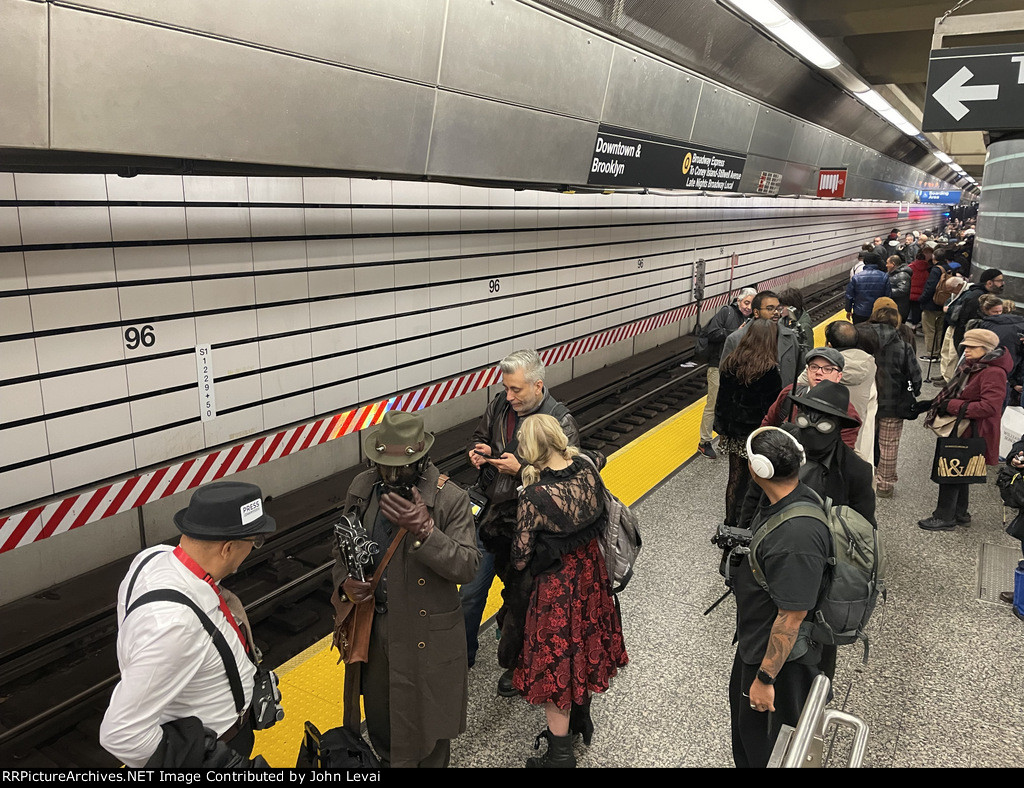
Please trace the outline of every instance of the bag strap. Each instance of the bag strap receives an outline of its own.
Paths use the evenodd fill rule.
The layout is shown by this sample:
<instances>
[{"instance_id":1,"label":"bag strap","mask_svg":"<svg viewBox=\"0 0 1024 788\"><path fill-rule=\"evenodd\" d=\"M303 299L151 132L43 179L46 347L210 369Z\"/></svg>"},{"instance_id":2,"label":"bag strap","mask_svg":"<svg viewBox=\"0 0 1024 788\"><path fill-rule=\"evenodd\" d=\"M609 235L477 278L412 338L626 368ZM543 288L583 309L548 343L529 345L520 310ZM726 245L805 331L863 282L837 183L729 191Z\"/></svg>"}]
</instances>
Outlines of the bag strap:
<instances>
[{"instance_id":1,"label":"bag strap","mask_svg":"<svg viewBox=\"0 0 1024 788\"><path fill-rule=\"evenodd\" d=\"M748 561L755 579L765 592L770 593L769 587L757 557L757 551L762 541L773 531L791 518L804 516L819 520L827 527L828 523L824 510L816 504L807 502L796 502L788 505L778 512L774 514L760 527L754 535L749 546Z\"/></svg>"},{"instance_id":2,"label":"bag strap","mask_svg":"<svg viewBox=\"0 0 1024 788\"><path fill-rule=\"evenodd\" d=\"M143 605L154 602L169 602L181 604L190 608L195 614L210 637L223 662L235 706L236 715L241 717L245 704L241 679L236 660L223 634L193 600L180 591L169 589L157 589L144 594L127 609L125 617Z\"/></svg>"}]
</instances>

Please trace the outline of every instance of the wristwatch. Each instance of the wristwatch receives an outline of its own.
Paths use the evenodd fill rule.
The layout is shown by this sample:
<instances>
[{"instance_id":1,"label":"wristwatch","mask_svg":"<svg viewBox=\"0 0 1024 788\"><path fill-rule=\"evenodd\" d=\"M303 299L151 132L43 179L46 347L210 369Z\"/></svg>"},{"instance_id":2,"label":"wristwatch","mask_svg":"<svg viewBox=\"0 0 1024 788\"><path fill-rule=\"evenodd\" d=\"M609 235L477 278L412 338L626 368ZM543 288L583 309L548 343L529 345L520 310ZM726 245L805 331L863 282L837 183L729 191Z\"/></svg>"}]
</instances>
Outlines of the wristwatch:
<instances>
[{"instance_id":1,"label":"wristwatch","mask_svg":"<svg viewBox=\"0 0 1024 788\"><path fill-rule=\"evenodd\" d=\"M756 674L756 678L762 683L766 685L770 686L774 684L776 679L764 670L759 668Z\"/></svg>"}]
</instances>

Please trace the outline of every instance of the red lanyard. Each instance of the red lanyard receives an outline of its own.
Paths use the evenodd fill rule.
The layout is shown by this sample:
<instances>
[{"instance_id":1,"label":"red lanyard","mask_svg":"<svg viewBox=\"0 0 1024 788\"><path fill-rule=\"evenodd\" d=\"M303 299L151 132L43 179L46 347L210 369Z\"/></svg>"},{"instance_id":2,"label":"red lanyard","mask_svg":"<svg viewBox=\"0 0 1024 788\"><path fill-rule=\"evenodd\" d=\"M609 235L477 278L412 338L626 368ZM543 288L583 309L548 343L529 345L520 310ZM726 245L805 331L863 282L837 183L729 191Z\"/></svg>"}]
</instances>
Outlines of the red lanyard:
<instances>
[{"instance_id":1,"label":"red lanyard","mask_svg":"<svg viewBox=\"0 0 1024 788\"><path fill-rule=\"evenodd\" d=\"M217 585L213 582L212 577L201 568L179 545L174 549L173 554L189 571L201 580L207 583L215 592L219 601L220 608L228 622L239 638L247 654L249 653L249 646L245 637L237 623L226 602L221 595Z\"/></svg>"}]
</instances>

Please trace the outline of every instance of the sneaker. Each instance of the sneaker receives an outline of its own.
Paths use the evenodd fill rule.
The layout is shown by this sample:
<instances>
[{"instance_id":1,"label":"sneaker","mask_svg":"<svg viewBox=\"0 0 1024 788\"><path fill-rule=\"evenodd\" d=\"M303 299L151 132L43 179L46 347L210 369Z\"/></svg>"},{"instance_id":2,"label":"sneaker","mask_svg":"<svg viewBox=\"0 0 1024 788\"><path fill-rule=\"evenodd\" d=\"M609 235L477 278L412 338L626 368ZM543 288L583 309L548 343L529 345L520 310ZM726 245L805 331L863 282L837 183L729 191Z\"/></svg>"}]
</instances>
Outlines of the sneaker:
<instances>
[{"instance_id":1,"label":"sneaker","mask_svg":"<svg viewBox=\"0 0 1024 788\"><path fill-rule=\"evenodd\" d=\"M881 498L892 498L894 494L894 489L889 489L887 490L879 488L876 492L876 497Z\"/></svg>"},{"instance_id":2,"label":"sneaker","mask_svg":"<svg viewBox=\"0 0 1024 788\"><path fill-rule=\"evenodd\" d=\"M933 516L918 522L918 527L924 530L933 531L950 531L954 530L956 526L956 522L951 522L942 520Z\"/></svg>"},{"instance_id":3,"label":"sneaker","mask_svg":"<svg viewBox=\"0 0 1024 788\"><path fill-rule=\"evenodd\" d=\"M999 597L1000 601L1012 605L1014 602L1014 591L1004 591L999 593Z\"/></svg>"},{"instance_id":4,"label":"sneaker","mask_svg":"<svg viewBox=\"0 0 1024 788\"><path fill-rule=\"evenodd\" d=\"M919 357L921 361L931 362L935 362L940 360L938 356L923 355Z\"/></svg>"},{"instance_id":5,"label":"sneaker","mask_svg":"<svg viewBox=\"0 0 1024 788\"><path fill-rule=\"evenodd\" d=\"M711 442L702 442L698 444L698 452L710 459L717 459L718 456Z\"/></svg>"}]
</instances>

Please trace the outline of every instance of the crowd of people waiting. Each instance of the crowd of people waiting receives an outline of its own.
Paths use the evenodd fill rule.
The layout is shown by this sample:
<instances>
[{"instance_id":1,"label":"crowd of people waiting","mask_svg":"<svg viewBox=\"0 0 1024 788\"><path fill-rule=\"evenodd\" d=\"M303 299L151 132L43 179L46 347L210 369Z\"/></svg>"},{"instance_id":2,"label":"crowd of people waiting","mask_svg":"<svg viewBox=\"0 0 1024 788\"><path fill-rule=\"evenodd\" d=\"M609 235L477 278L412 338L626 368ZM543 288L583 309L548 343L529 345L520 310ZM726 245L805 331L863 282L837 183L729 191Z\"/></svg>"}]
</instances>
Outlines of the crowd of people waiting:
<instances>
[{"instance_id":1,"label":"crowd of people waiting","mask_svg":"<svg viewBox=\"0 0 1024 788\"><path fill-rule=\"evenodd\" d=\"M1006 406L1019 404L1021 395L1024 317L1015 313L1015 302L1001 299L1005 277L990 267L970 282L975 232L971 222L954 221L930 233L893 231L863 244L845 292L846 318L827 325L824 347L809 347L810 322L799 295L746 288L711 320L701 336L707 347L709 387L698 452L713 460L723 451L730 459L723 528L758 530L785 506L812 499L848 506L874 525L876 499L893 497L898 483L897 458L904 422L927 412L924 424L938 436L937 458L946 450L942 439L952 436L976 439L972 476L958 462L932 469L939 493L933 513L917 522L922 531L948 531L971 524L969 485L987 480L986 467L999 464L1000 421ZM733 749L737 765L764 765L779 729L805 694L806 676L780 664L772 649L787 647L787 634L807 614L805 601L823 577L813 523L797 516L787 534L770 543L767 535L757 548L766 575L774 558L777 582L796 573L804 579L803 591L775 592L782 582L750 584L745 555L735 570L739 647L730 692L733 721ZM832 677L835 655L826 647L815 657L817 669ZM744 643L744 633L759 630L772 636L761 649ZM1006 461L1019 477L1024 460L1023 440ZM782 557L800 544L807 560L783 566ZM778 428L790 437L779 440L763 433ZM778 467L792 475L780 481ZM1012 590L1000 598L1013 603ZM720 435L716 452L712 429ZM766 696L766 686L781 694Z\"/></svg>"}]
</instances>

